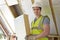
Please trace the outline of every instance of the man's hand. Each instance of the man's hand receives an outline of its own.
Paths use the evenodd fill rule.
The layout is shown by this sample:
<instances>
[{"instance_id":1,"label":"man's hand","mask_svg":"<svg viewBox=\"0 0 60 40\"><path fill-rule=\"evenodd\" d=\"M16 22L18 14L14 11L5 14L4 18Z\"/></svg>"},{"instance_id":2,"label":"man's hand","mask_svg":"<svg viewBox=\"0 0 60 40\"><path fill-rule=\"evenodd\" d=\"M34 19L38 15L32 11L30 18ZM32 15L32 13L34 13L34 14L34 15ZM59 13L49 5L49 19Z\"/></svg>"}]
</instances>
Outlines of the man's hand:
<instances>
[{"instance_id":1,"label":"man's hand","mask_svg":"<svg viewBox=\"0 0 60 40\"><path fill-rule=\"evenodd\" d=\"M32 35L27 38L30 40L36 40L35 36L32 36Z\"/></svg>"},{"instance_id":2,"label":"man's hand","mask_svg":"<svg viewBox=\"0 0 60 40\"><path fill-rule=\"evenodd\" d=\"M30 36L26 36L26 40L36 40L36 37L32 35L28 35Z\"/></svg>"}]
</instances>

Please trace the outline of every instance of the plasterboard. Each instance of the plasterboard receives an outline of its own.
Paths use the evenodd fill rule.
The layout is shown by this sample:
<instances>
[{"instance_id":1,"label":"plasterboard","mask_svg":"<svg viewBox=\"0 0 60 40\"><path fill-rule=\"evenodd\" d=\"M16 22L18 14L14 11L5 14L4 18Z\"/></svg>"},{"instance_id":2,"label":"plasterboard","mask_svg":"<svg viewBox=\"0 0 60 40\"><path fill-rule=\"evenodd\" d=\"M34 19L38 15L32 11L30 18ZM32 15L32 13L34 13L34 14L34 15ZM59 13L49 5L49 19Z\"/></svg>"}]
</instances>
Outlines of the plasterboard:
<instances>
[{"instance_id":1,"label":"plasterboard","mask_svg":"<svg viewBox=\"0 0 60 40\"><path fill-rule=\"evenodd\" d=\"M18 17L14 20L15 26L16 34L18 38L18 40L25 40L25 36L30 34L30 30L29 25L28 16L24 14L25 15L22 15Z\"/></svg>"}]
</instances>

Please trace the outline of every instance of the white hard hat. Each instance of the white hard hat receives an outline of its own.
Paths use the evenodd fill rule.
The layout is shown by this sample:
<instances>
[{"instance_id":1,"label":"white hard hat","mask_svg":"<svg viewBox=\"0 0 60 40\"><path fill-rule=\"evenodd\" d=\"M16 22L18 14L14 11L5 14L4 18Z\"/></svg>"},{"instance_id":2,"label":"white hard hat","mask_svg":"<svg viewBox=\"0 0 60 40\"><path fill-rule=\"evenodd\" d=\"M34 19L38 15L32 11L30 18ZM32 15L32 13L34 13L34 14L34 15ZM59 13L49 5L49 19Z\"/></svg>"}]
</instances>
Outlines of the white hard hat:
<instances>
[{"instance_id":1,"label":"white hard hat","mask_svg":"<svg viewBox=\"0 0 60 40\"><path fill-rule=\"evenodd\" d=\"M32 7L42 7L41 3L39 2L34 2L36 3L32 4Z\"/></svg>"}]
</instances>

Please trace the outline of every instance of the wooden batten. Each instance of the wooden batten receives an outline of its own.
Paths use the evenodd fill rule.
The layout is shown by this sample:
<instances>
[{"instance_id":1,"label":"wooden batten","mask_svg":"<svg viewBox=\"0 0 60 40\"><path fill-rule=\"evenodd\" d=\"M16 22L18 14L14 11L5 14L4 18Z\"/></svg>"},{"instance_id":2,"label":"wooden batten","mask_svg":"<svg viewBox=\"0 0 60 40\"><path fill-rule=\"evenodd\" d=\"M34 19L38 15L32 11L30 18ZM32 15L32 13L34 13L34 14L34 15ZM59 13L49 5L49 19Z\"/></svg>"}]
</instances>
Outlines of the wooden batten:
<instances>
[{"instance_id":1,"label":"wooden batten","mask_svg":"<svg viewBox=\"0 0 60 40\"><path fill-rule=\"evenodd\" d=\"M29 24L28 15L24 14L24 19L26 31L26 34L29 35L30 33L30 25Z\"/></svg>"},{"instance_id":2,"label":"wooden batten","mask_svg":"<svg viewBox=\"0 0 60 40\"><path fill-rule=\"evenodd\" d=\"M8 31L2 23L0 21L0 27L6 35L7 36L8 35Z\"/></svg>"},{"instance_id":3,"label":"wooden batten","mask_svg":"<svg viewBox=\"0 0 60 40\"><path fill-rule=\"evenodd\" d=\"M34 1L34 0L31 0L33 5Z\"/></svg>"},{"instance_id":4,"label":"wooden batten","mask_svg":"<svg viewBox=\"0 0 60 40\"><path fill-rule=\"evenodd\" d=\"M57 25L55 15L53 7L52 0L49 0L49 2L52 14L53 19L55 26L57 35L59 35Z\"/></svg>"}]
</instances>

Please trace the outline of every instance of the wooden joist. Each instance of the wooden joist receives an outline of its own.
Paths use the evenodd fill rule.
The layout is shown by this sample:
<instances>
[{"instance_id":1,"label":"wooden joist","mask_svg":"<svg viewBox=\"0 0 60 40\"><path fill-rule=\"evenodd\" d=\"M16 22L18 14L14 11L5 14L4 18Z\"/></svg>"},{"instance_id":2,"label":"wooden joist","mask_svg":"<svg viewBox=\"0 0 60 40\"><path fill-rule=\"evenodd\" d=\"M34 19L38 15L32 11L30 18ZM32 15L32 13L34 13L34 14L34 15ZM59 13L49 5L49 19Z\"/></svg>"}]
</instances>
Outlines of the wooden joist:
<instances>
[{"instance_id":1,"label":"wooden joist","mask_svg":"<svg viewBox=\"0 0 60 40\"><path fill-rule=\"evenodd\" d=\"M28 15L24 14L24 19L26 31L26 34L29 35L30 33L30 25L29 24Z\"/></svg>"},{"instance_id":2,"label":"wooden joist","mask_svg":"<svg viewBox=\"0 0 60 40\"><path fill-rule=\"evenodd\" d=\"M3 28L1 24L0 23L0 27L5 35L7 36L7 34Z\"/></svg>"},{"instance_id":3,"label":"wooden joist","mask_svg":"<svg viewBox=\"0 0 60 40\"><path fill-rule=\"evenodd\" d=\"M9 27L13 33L14 33L13 29L11 27L10 25L6 19L2 11L0 10L1 14L3 17L5 19L6 23L9 25ZM1 22L2 22L2 21ZM3 24L3 23L2 23Z\"/></svg>"},{"instance_id":4,"label":"wooden joist","mask_svg":"<svg viewBox=\"0 0 60 40\"><path fill-rule=\"evenodd\" d=\"M49 40L60 40L60 36L56 35L50 35L48 36Z\"/></svg>"},{"instance_id":5,"label":"wooden joist","mask_svg":"<svg viewBox=\"0 0 60 40\"><path fill-rule=\"evenodd\" d=\"M49 2L52 14L53 19L55 26L57 35L59 35L57 25L55 15L53 7L52 0L49 0Z\"/></svg>"}]
</instances>

